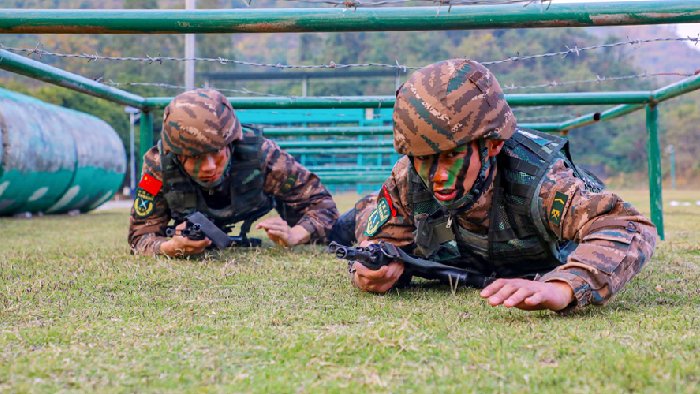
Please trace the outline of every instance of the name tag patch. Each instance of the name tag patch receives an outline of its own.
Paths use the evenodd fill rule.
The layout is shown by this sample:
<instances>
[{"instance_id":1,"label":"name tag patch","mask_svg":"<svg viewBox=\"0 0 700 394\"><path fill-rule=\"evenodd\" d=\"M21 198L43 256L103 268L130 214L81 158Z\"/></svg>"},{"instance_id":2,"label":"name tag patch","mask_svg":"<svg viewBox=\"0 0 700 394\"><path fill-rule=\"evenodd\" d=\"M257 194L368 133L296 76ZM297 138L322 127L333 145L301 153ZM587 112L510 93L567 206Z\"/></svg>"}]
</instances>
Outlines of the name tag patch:
<instances>
[{"instance_id":1,"label":"name tag patch","mask_svg":"<svg viewBox=\"0 0 700 394\"><path fill-rule=\"evenodd\" d=\"M561 217L565 207L566 203L568 200L568 195L560 192L557 192L554 199L551 209L549 213L549 220L556 225L559 225L561 221Z\"/></svg>"}]
</instances>

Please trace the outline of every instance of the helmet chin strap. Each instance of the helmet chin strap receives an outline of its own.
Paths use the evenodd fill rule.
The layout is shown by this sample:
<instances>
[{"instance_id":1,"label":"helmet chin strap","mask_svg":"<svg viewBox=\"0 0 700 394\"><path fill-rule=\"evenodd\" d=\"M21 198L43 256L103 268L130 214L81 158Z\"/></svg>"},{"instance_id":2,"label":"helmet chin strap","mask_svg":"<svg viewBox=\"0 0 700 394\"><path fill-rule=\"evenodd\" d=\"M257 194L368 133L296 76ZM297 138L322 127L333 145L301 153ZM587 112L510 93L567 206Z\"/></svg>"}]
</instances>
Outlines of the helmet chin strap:
<instances>
[{"instance_id":1,"label":"helmet chin strap","mask_svg":"<svg viewBox=\"0 0 700 394\"><path fill-rule=\"evenodd\" d=\"M478 175L470 190L462 196L455 199L447 203L440 202L441 205L452 215L465 211L471 208L478 199L482 196L484 192L493 181L493 173L492 168L495 167L496 157L489 157L485 139L482 138L478 140L479 152L479 156L481 167ZM467 175L465 170L463 176Z\"/></svg>"}]
</instances>

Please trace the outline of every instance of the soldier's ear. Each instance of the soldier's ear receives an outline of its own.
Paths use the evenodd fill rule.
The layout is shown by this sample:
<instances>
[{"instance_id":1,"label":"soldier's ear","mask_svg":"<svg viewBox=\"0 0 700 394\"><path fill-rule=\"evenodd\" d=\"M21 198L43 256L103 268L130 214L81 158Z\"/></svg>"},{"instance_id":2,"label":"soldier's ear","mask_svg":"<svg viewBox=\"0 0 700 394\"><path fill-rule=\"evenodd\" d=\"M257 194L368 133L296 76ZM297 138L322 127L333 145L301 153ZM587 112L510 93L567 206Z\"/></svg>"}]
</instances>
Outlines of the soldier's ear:
<instances>
[{"instance_id":1,"label":"soldier's ear","mask_svg":"<svg viewBox=\"0 0 700 394\"><path fill-rule=\"evenodd\" d=\"M489 139L486 143L488 150L488 155L489 157L493 157L499 154L505 142L505 140L501 140Z\"/></svg>"}]
</instances>

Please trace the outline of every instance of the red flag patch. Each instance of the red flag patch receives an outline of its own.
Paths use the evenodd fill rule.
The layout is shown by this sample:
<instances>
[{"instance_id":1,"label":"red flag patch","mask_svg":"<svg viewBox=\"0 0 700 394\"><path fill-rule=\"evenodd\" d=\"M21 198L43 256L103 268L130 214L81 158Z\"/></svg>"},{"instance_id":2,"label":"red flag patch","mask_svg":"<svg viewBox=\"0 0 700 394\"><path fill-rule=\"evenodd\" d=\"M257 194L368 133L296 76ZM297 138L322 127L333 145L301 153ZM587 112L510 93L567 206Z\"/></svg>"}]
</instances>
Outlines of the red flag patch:
<instances>
[{"instance_id":1,"label":"red flag patch","mask_svg":"<svg viewBox=\"0 0 700 394\"><path fill-rule=\"evenodd\" d=\"M137 186L146 191L154 196L159 192L162 186L162 182L151 175L146 173L145 172Z\"/></svg>"},{"instance_id":2,"label":"red flag patch","mask_svg":"<svg viewBox=\"0 0 700 394\"><path fill-rule=\"evenodd\" d=\"M382 195L387 201L389 207L391 211L391 216L396 218L397 214L396 209L394 208L392 199L386 187L387 186L382 186Z\"/></svg>"}]
</instances>

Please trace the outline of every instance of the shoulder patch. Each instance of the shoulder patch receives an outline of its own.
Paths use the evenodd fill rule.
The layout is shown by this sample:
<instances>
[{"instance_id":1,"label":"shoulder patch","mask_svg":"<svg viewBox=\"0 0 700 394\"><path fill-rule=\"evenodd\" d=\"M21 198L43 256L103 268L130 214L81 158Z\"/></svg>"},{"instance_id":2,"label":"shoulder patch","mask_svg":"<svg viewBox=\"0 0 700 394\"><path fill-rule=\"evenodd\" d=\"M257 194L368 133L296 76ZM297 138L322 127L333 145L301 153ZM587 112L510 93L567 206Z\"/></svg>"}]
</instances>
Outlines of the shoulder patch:
<instances>
[{"instance_id":1,"label":"shoulder patch","mask_svg":"<svg viewBox=\"0 0 700 394\"><path fill-rule=\"evenodd\" d=\"M373 236L377 234L382 225L386 223L392 215L392 210L386 198L382 195L380 195L377 205L373 211L370 214L367 220L367 225L363 235L369 236Z\"/></svg>"},{"instance_id":2,"label":"shoulder patch","mask_svg":"<svg viewBox=\"0 0 700 394\"><path fill-rule=\"evenodd\" d=\"M133 206L135 214L138 218L145 218L149 216L153 213L154 207L154 196L147 191L139 187L136 193L136 197L134 201Z\"/></svg>"},{"instance_id":3,"label":"shoulder patch","mask_svg":"<svg viewBox=\"0 0 700 394\"><path fill-rule=\"evenodd\" d=\"M566 203L568 200L568 195L560 192L556 192L552 207L549 213L548 217L551 222L558 226L561 221L561 216L565 207Z\"/></svg>"},{"instance_id":4,"label":"shoulder patch","mask_svg":"<svg viewBox=\"0 0 700 394\"><path fill-rule=\"evenodd\" d=\"M297 174L293 174L286 178L286 179L282 185L281 189L280 187L280 192L282 193L286 193L290 191L294 186L295 185L297 180Z\"/></svg>"}]
</instances>

